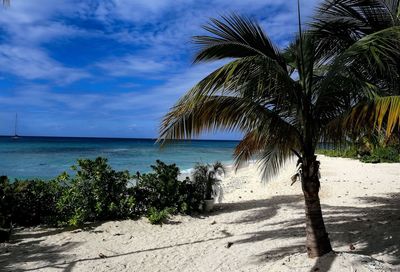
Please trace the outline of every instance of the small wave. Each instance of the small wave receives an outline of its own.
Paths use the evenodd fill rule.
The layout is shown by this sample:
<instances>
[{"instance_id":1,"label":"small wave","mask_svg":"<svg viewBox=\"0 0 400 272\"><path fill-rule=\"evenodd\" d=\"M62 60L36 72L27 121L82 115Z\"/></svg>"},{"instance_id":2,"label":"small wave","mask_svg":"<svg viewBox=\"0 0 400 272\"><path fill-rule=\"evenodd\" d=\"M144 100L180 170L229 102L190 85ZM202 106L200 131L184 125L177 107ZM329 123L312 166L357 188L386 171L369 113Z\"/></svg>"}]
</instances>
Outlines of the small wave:
<instances>
[{"instance_id":1,"label":"small wave","mask_svg":"<svg viewBox=\"0 0 400 272\"><path fill-rule=\"evenodd\" d=\"M112 149L108 149L102 150L105 152L119 152L128 151L131 149L125 148L116 148Z\"/></svg>"},{"instance_id":2,"label":"small wave","mask_svg":"<svg viewBox=\"0 0 400 272\"><path fill-rule=\"evenodd\" d=\"M190 174L193 170L193 168L189 168L189 169L182 170L180 171L182 175L183 174Z\"/></svg>"}]
</instances>

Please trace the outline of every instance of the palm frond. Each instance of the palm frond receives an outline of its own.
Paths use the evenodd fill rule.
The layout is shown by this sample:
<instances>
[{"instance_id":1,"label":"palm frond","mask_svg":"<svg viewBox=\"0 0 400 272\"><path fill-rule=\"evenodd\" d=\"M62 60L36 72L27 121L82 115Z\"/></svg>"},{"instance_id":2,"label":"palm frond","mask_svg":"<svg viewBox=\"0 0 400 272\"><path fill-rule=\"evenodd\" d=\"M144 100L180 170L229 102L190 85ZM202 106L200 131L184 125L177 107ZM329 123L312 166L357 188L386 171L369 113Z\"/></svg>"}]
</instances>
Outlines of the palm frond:
<instances>
[{"instance_id":1,"label":"palm frond","mask_svg":"<svg viewBox=\"0 0 400 272\"><path fill-rule=\"evenodd\" d=\"M399 0L326 0L317 9L314 19L311 23L312 30L319 41L318 54L324 55L328 59L338 55L355 42L365 36L390 27L400 25L399 8Z\"/></svg>"},{"instance_id":2,"label":"palm frond","mask_svg":"<svg viewBox=\"0 0 400 272\"><path fill-rule=\"evenodd\" d=\"M245 132L250 131L259 126L263 120L269 120L273 118L281 118L278 114L249 99L230 96L211 96L203 97L197 95L188 100L188 98L178 103L165 117L162 123L160 131L160 140L177 139L187 139L195 136L199 136L202 131L213 131L220 130L233 131L237 130Z\"/></svg>"},{"instance_id":3,"label":"palm frond","mask_svg":"<svg viewBox=\"0 0 400 272\"><path fill-rule=\"evenodd\" d=\"M262 175L263 179L267 181L276 176L287 161L295 158L295 154L293 152L289 141L280 141L268 144L266 147L265 145L259 161L259 168L261 168Z\"/></svg>"},{"instance_id":4,"label":"palm frond","mask_svg":"<svg viewBox=\"0 0 400 272\"><path fill-rule=\"evenodd\" d=\"M398 49L400 45L400 27L396 26L366 36L355 42L349 47L339 56L335 58L333 62L329 64L329 71L324 77L322 82L317 85L320 90L318 94L317 106L321 109L329 109L329 105L325 102L341 103L341 98L347 98L350 104L344 104L347 108L355 105L357 102L373 97L378 94L383 95L393 93L399 77L399 72L397 63L400 58L400 52ZM350 90L355 90L354 92L350 92ZM389 89L388 93L384 92Z\"/></svg>"},{"instance_id":5,"label":"palm frond","mask_svg":"<svg viewBox=\"0 0 400 272\"><path fill-rule=\"evenodd\" d=\"M264 127L256 129L246 134L244 137L236 147L234 152L235 160L235 168L238 169L243 163L253 159L258 160L260 169L261 167L264 180L269 180L277 174L280 168L287 160L295 155L294 151L301 152L301 146L302 146L300 134L293 126L288 126L287 123L274 120ZM279 152L276 148L281 150Z\"/></svg>"},{"instance_id":6,"label":"palm frond","mask_svg":"<svg viewBox=\"0 0 400 272\"><path fill-rule=\"evenodd\" d=\"M400 134L400 96L388 96L386 97L376 97L370 100L364 101L357 104L339 118L336 119L331 122L328 127L328 132L330 138L335 140L342 139L347 135L356 134L360 131L372 131L376 128L378 130L384 129L388 138L393 134Z\"/></svg>"},{"instance_id":7,"label":"palm frond","mask_svg":"<svg viewBox=\"0 0 400 272\"><path fill-rule=\"evenodd\" d=\"M202 80L185 95L180 100L174 108L176 114L179 108L180 111L187 111L196 105L199 105L210 96L216 96L220 95L225 96L242 97L250 100L254 100L257 103L266 107L273 104L276 109L279 106L288 108L289 102L297 97L296 84L284 70L273 60L267 57L261 56L254 56L250 57L245 57L231 62L219 68Z\"/></svg>"},{"instance_id":8,"label":"palm frond","mask_svg":"<svg viewBox=\"0 0 400 272\"><path fill-rule=\"evenodd\" d=\"M242 87L250 82L257 82L258 86L257 88L253 88L253 96L258 96L262 91L265 96L272 93L277 93L283 89L292 91L294 84L293 80L288 75L286 71L273 59L263 56L251 56L249 57L244 57L224 65L212 73L201 81L191 90L190 95L192 96L194 92L210 95L220 91L239 94L243 89Z\"/></svg>"},{"instance_id":9,"label":"palm frond","mask_svg":"<svg viewBox=\"0 0 400 272\"><path fill-rule=\"evenodd\" d=\"M245 17L234 14L230 16L223 16L222 19L212 19L209 24L204 26L204 29L213 35L203 36L194 36L194 43L199 46L199 51L195 57L195 62L206 61L227 58L238 58L259 55L271 58L276 61L285 69L286 67L279 52L259 25L255 21Z\"/></svg>"}]
</instances>

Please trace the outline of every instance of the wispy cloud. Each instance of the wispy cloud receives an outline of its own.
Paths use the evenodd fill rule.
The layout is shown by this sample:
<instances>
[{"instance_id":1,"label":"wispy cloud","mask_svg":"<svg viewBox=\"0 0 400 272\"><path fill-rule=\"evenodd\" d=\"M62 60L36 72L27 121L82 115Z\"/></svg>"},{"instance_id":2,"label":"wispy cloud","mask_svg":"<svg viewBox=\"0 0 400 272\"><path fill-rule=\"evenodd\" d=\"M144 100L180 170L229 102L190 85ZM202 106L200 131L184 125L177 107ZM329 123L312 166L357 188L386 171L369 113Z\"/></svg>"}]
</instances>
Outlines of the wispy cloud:
<instances>
[{"instance_id":1,"label":"wispy cloud","mask_svg":"<svg viewBox=\"0 0 400 272\"><path fill-rule=\"evenodd\" d=\"M0 71L7 73L11 73L15 75L26 79L33 80L40 79L51 80L57 83L70 83L80 79L89 77L89 73L80 69L69 68L50 58L42 51L35 48L24 46L0 45Z\"/></svg>"},{"instance_id":2,"label":"wispy cloud","mask_svg":"<svg viewBox=\"0 0 400 272\"><path fill-rule=\"evenodd\" d=\"M171 68L171 65L175 65L170 61L163 61L154 59L150 59L139 56L131 55L126 55L128 56L116 57L104 60L98 63L97 66L104 70L108 75L115 76L131 76L147 74L156 74Z\"/></svg>"}]
</instances>

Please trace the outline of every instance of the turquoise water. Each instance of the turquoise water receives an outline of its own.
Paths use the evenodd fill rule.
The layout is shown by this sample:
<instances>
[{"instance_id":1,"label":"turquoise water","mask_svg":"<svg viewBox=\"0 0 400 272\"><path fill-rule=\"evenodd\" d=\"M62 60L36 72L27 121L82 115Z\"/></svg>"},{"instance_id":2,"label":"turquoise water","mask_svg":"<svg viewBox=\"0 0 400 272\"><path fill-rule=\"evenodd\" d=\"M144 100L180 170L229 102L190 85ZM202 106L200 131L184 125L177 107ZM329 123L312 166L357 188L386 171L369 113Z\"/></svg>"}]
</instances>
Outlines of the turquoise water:
<instances>
[{"instance_id":1,"label":"turquoise water","mask_svg":"<svg viewBox=\"0 0 400 272\"><path fill-rule=\"evenodd\" d=\"M233 141L179 141L169 145L162 149L151 139L120 139L86 138L30 137L23 137L15 141L9 137L0 137L0 175L5 175L14 178L41 178L50 179L69 169L78 158L95 158L99 156L106 157L113 168L120 170L128 170L132 173L150 171L150 165L159 159L167 163L176 163L182 171L191 168L197 162L212 162L218 160L227 163L232 162L232 152L237 142Z\"/></svg>"}]
</instances>

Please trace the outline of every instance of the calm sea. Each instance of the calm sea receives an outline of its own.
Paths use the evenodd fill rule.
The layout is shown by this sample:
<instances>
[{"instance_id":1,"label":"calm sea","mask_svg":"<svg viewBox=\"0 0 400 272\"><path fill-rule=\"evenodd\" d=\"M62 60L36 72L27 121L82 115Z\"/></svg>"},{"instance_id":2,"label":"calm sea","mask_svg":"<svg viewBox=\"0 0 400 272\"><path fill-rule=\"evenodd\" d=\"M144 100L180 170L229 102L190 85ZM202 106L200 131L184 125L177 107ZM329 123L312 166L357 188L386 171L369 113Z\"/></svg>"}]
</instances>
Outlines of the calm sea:
<instances>
[{"instance_id":1,"label":"calm sea","mask_svg":"<svg viewBox=\"0 0 400 272\"><path fill-rule=\"evenodd\" d=\"M71 138L49 137L22 137L16 141L8 137L0 137L0 175L5 175L11 178L41 178L50 179L69 169L78 158L95 158L99 156L106 157L113 168L120 170L129 170L133 175L136 171L145 172L150 171L150 165L159 159L167 163L176 163L182 171L192 168L196 162L212 162L218 160L227 163L232 162L232 153L237 141L211 141L207 140L185 141L179 141L168 145L162 149L153 139L116 139L94 138Z\"/></svg>"}]
</instances>

